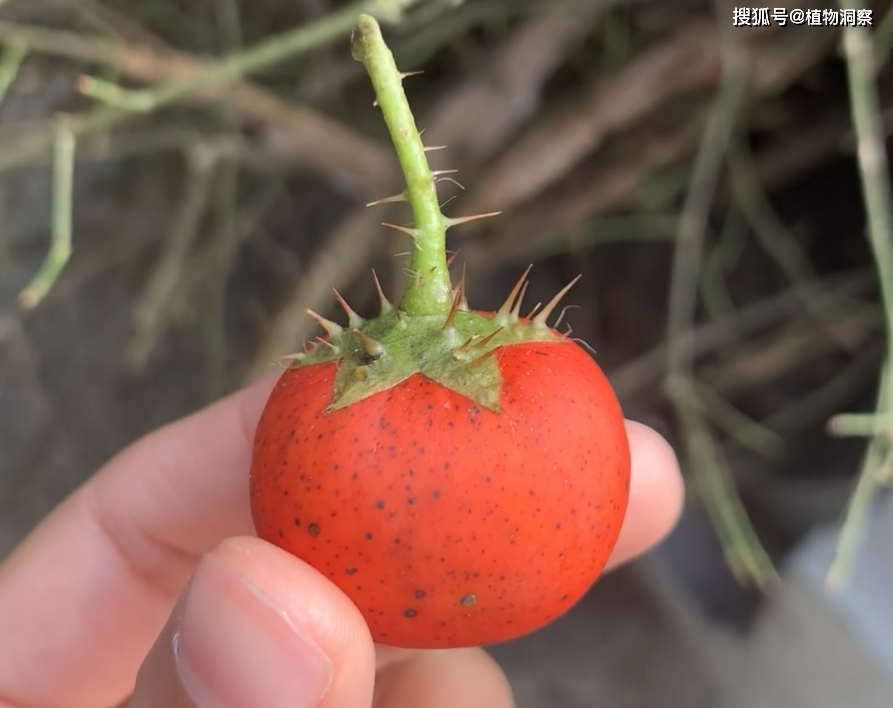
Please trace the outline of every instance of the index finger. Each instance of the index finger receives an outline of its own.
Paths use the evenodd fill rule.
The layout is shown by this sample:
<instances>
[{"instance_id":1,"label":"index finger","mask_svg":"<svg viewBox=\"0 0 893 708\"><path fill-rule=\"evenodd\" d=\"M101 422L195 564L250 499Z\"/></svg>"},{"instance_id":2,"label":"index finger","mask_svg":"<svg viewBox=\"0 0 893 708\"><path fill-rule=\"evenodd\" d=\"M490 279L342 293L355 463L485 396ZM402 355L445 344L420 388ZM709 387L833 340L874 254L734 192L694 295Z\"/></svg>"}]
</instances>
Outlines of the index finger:
<instances>
[{"instance_id":1,"label":"index finger","mask_svg":"<svg viewBox=\"0 0 893 708\"><path fill-rule=\"evenodd\" d=\"M0 636L8 639L0 645L0 704L95 708L116 703L129 693L136 670L166 620L175 599L202 555L228 536L254 533L248 501L248 474L254 429L276 377L272 376L193 415L150 434L119 454L48 516L0 568Z\"/></svg>"}]
</instances>

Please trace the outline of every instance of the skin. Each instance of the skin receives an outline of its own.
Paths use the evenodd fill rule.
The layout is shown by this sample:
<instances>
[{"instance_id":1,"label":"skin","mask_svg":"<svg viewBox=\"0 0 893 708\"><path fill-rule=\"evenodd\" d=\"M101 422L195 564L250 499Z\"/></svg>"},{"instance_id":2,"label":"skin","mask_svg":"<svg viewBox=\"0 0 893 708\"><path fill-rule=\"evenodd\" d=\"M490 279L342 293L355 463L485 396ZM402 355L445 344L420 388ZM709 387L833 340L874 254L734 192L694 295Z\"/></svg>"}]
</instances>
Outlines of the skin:
<instances>
[{"instance_id":1,"label":"skin","mask_svg":"<svg viewBox=\"0 0 893 708\"><path fill-rule=\"evenodd\" d=\"M275 380L271 378L148 436L123 451L51 513L0 567L0 708L96 708L121 704L136 688L130 706L247 708L252 707L394 708L510 708L512 701L503 675L482 650L409 651L375 646L358 610L329 580L300 560L253 536L247 486L252 438L260 413ZM616 566L655 545L677 521L683 489L673 452L656 433L636 423L627 423L633 464L629 510L610 564ZM322 698L304 689L322 684ZM322 656L307 653L312 644Z\"/></svg>"},{"instance_id":2,"label":"skin","mask_svg":"<svg viewBox=\"0 0 893 708\"><path fill-rule=\"evenodd\" d=\"M337 584L360 609L376 641L403 647L448 648L489 644L521 636L549 623L576 603L601 573L617 540L628 502L630 455L622 412L608 381L593 360L575 343L550 341L500 347L495 355L503 375L499 414L419 374L349 406L325 412L332 397L335 364L308 366L286 372L275 388L259 425L251 478L252 507L259 536L303 558Z\"/></svg>"}]
</instances>

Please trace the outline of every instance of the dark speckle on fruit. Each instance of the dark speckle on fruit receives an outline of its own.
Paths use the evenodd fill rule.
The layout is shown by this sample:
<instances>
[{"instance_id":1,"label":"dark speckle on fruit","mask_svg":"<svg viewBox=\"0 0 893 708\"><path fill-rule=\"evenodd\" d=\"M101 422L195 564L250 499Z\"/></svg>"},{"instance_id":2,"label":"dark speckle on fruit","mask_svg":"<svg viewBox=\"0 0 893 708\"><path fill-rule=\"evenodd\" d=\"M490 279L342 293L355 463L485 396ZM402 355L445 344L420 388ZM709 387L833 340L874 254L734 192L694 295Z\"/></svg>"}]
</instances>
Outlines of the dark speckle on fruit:
<instances>
[{"instance_id":1,"label":"dark speckle on fruit","mask_svg":"<svg viewBox=\"0 0 893 708\"><path fill-rule=\"evenodd\" d=\"M413 618L417 616L417 612L414 608L408 608L404 610L403 615L408 618Z\"/></svg>"},{"instance_id":2,"label":"dark speckle on fruit","mask_svg":"<svg viewBox=\"0 0 893 708\"><path fill-rule=\"evenodd\" d=\"M421 599L425 597L426 595L426 591L419 589L420 590L416 590L414 594L417 599Z\"/></svg>"},{"instance_id":3,"label":"dark speckle on fruit","mask_svg":"<svg viewBox=\"0 0 893 708\"><path fill-rule=\"evenodd\" d=\"M319 525L315 523L311 523L308 527L308 531L309 535L314 536L319 536L321 529Z\"/></svg>"},{"instance_id":4,"label":"dark speckle on fruit","mask_svg":"<svg viewBox=\"0 0 893 708\"><path fill-rule=\"evenodd\" d=\"M379 499L380 500L377 500L375 504L377 509L384 509L385 503L384 505L384 501Z\"/></svg>"},{"instance_id":5,"label":"dark speckle on fruit","mask_svg":"<svg viewBox=\"0 0 893 708\"><path fill-rule=\"evenodd\" d=\"M348 575L352 575L356 573L357 569L354 567L349 567L345 568L345 573Z\"/></svg>"},{"instance_id":6,"label":"dark speckle on fruit","mask_svg":"<svg viewBox=\"0 0 893 708\"><path fill-rule=\"evenodd\" d=\"M466 594L461 600L461 605L466 607L473 605L477 602L477 597L473 594Z\"/></svg>"}]
</instances>

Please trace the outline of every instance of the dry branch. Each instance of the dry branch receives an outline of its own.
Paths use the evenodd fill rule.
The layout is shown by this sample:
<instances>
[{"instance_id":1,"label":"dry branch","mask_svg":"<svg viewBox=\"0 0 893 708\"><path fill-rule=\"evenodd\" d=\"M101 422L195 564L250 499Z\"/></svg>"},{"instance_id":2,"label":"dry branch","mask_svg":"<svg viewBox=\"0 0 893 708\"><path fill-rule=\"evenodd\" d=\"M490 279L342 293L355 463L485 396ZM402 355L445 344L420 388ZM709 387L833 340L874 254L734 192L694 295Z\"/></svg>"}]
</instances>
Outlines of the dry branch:
<instances>
[{"instance_id":1,"label":"dry branch","mask_svg":"<svg viewBox=\"0 0 893 708\"><path fill-rule=\"evenodd\" d=\"M307 107L287 103L274 94L255 83L242 80L229 87L199 90L184 97L189 101L215 104L225 100L246 119L276 132L294 155L326 174L337 183L356 191L363 197L375 193L392 168L393 159L385 146L361 135L339 122ZM164 52L153 46L122 43L34 26L0 22L0 42L25 41L32 51L71 59L87 63L111 65L124 76L134 81L155 84L189 81L215 64L172 49Z\"/></svg>"}]
</instances>

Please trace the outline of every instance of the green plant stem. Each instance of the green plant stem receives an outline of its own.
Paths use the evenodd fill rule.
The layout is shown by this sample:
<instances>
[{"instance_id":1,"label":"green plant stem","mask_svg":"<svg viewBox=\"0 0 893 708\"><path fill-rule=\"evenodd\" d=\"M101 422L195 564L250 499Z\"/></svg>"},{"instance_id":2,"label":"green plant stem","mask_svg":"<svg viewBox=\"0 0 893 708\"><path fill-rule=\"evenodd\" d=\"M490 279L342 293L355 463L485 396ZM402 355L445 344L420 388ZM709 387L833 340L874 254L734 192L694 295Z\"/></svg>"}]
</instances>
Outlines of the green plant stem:
<instances>
[{"instance_id":1,"label":"green plant stem","mask_svg":"<svg viewBox=\"0 0 893 708\"><path fill-rule=\"evenodd\" d=\"M876 85L875 55L870 33L864 27L845 27L843 31L843 43L849 83L850 103L856 136L858 158L868 225L868 238L873 251L886 318L887 349L877 401L877 415L886 417L893 409L893 296L893 201ZM888 457L891 443L886 434L871 439L858 475L858 482L844 519L835 556L825 580L829 587L839 587L850 575L866 528L869 509L883 468ZM847 9L857 9L852 0L841 0L840 7Z\"/></svg>"},{"instance_id":2,"label":"green plant stem","mask_svg":"<svg viewBox=\"0 0 893 708\"><path fill-rule=\"evenodd\" d=\"M404 75L398 70L392 53L385 43L378 23L370 16L364 15L359 20L352 39L353 57L362 63L367 70L397 153L406 182L406 197L413 211L415 226L410 232L414 242L410 268L412 275L407 284L400 308L411 315L440 315L449 312L453 297L446 257L446 230L448 223L441 211L437 194L435 180L436 176L429 166L422 141L402 85Z\"/></svg>"},{"instance_id":3,"label":"green plant stem","mask_svg":"<svg viewBox=\"0 0 893 708\"><path fill-rule=\"evenodd\" d=\"M243 51L235 53L182 80L170 82L145 91L120 91L119 97L127 97L123 105L104 106L70 119L70 133L76 137L110 128L135 112L142 113L157 110L203 90L218 89L251 74L344 36L364 12L374 13L389 21L397 21L403 12L419 0L366 0L351 5L306 25L267 39ZM51 147L54 140L54 134L41 132L5 148L0 155L0 171L28 162Z\"/></svg>"},{"instance_id":4,"label":"green plant stem","mask_svg":"<svg viewBox=\"0 0 893 708\"><path fill-rule=\"evenodd\" d=\"M877 435L893 435L893 414L882 415L866 413L862 414L850 413L833 416L828 422L828 432L832 435L840 437L873 437Z\"/></svg>"},{"instance_id":5,"label":"green plant stem","mask_svg":"<svg viewBox=\"0 0 893 708\"><path fill-rule=\"evenodd\" d=\"M756 535L734 485L728 463L694 399L692 352L683 346L683 333L692 326L695 317L703 247L711 207L725 156L734 131L736 118L747 95L749 76L740 48L728 34L723 44L724 54L723 80L696 157L679 223L670 287L667 330L667 371L666 390L676 412L695 480L721 542L729 565L741 580L748 579L763 589L777 579L772 563ZM718 2L718 9L722 10L725 4Z\"/></svg>"},{"instance_id":6,"label":"green plant stem","mask_svg":"<svg viewBox=\"0 0 893 708\"><path fill-rule=\"evenodd\" d=\"M29 309L35 308L51 289L71 256L74 164L75 160L75 137L70 129L67 116L61 116L57 119L55 136L54 175L51 245L50 249L41 267L32 280L19 294L19 303L22 308Z\"/></svg>"},{"instance_id":7,"label":"green plant stem","mask_svg":"<svg viewBox=\"0 0 893 708\"><path fill-rule=\"evenodd\" d=\"M27 42L20 39L8 43L0 57L0 104L2 104L10 87L18 74L19 70L28 50Z\"/></svg>"}]
</instances>

